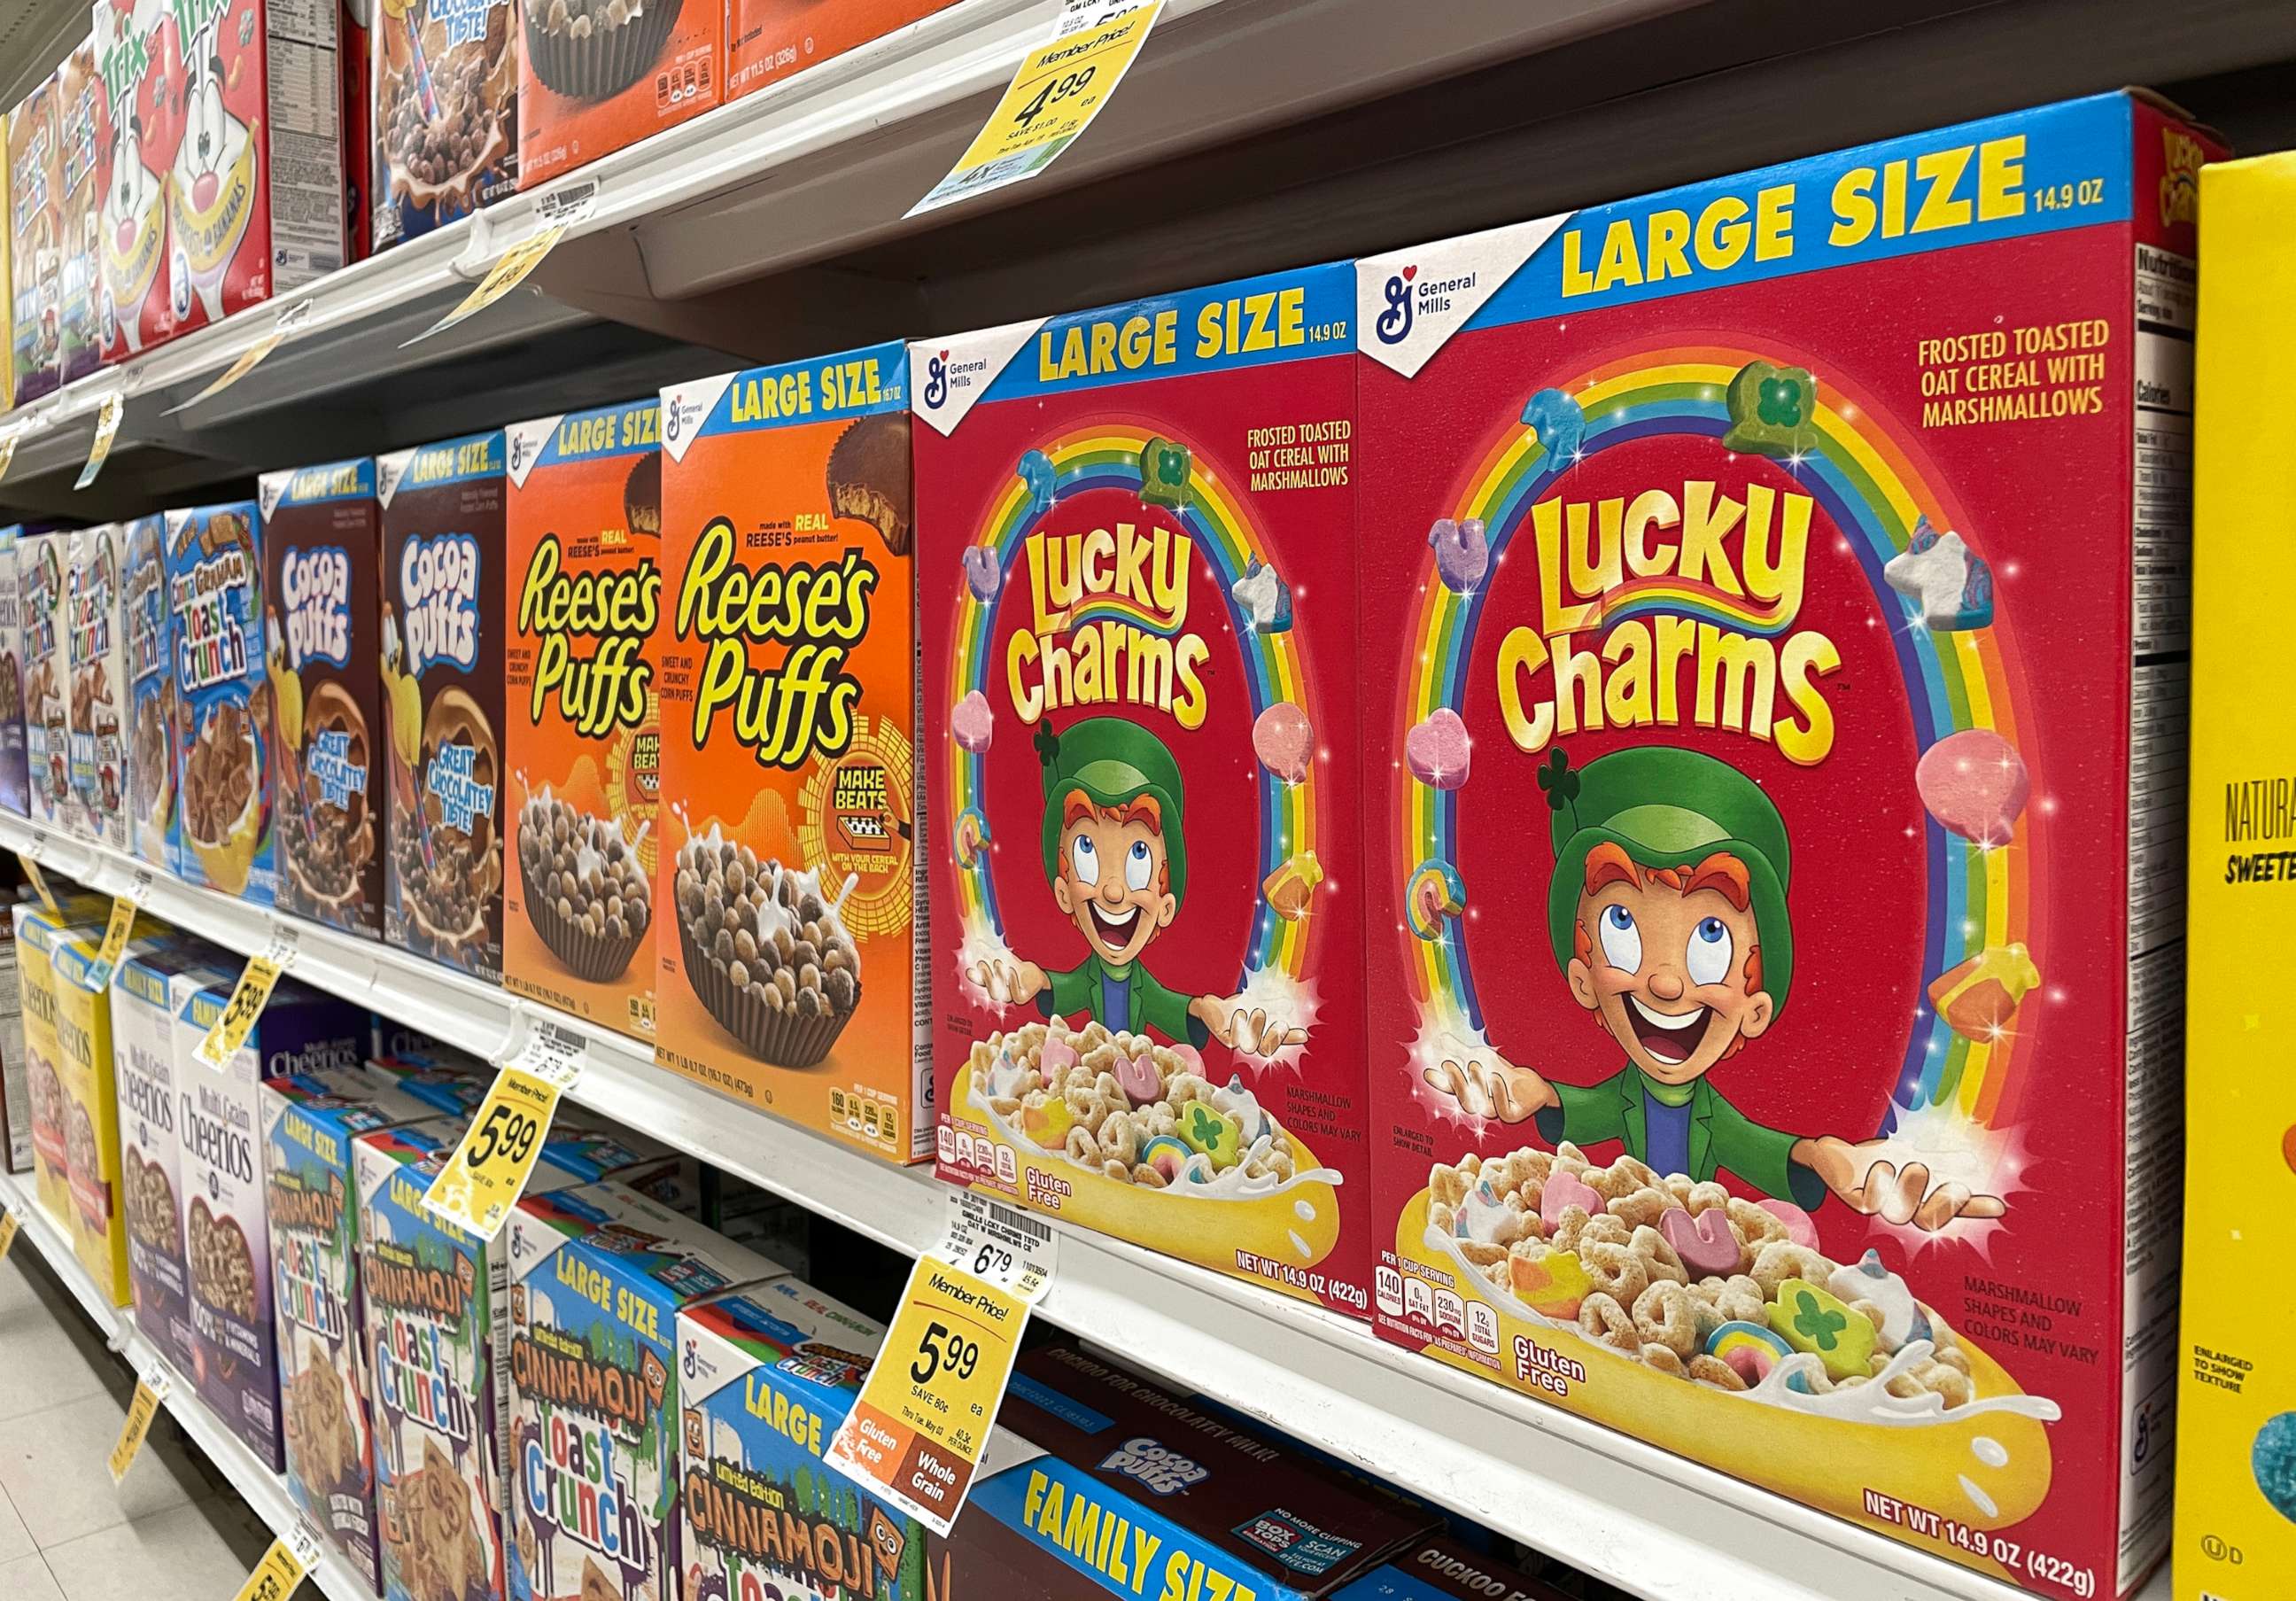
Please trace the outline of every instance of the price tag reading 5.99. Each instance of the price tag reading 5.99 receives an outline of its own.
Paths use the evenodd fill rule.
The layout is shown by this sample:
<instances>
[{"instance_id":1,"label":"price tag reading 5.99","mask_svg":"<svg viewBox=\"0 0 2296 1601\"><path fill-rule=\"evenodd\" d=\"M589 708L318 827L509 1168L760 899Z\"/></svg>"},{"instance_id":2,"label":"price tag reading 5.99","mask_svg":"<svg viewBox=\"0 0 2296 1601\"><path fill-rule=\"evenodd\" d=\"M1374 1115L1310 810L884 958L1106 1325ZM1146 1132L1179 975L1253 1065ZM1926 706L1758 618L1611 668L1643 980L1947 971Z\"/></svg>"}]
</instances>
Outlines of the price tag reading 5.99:
<instances>
[{"instance_id":1,"label":"price tag reading 5.99","mask_svg":"<svg viewBox=\"0 0 2296 1601\"><path fill-rule=\"evenodd\" d=\"M571 1073L544 1076L519 1063L504 1065L459 1145L430 1185L423 1203L432 1213L484 1239L496 1233L522 1193L542 1146L561 1092L572 1080Z\"/></svg>"}]
</instances>

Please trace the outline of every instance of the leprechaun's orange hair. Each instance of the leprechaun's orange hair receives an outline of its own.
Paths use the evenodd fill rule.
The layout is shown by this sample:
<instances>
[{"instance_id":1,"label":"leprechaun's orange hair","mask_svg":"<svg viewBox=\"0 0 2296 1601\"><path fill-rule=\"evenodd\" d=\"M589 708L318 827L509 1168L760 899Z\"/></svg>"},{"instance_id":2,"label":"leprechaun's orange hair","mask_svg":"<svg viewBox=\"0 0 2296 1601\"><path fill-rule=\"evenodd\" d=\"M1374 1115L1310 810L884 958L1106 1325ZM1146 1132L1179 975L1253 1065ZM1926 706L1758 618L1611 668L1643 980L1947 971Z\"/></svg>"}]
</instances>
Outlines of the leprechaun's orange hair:
<instances>
[{"instance_id":1,"label":"leprechaun's orange hair","mask_svg":"<svg viewBox=\"0 0 2296 1601\"><path fill-rule=\"evenodd\" d=\"M1710 890L1721 895L1735 909L1743 913L1751 906L1751 877L1743 860L1727 852L1715 852L1694 865L1669 868L1647 867L1637 864L1618 842L1605 840L1588 851L1584 868L1583 895L1590 899L1612 883L1669 888L1683 895ZM1758 993L1763 985L1760 947L1754 944L1746 953L1746 992ZM1578 961L1593 965L1592 940L1583 919L1575 927L1574 947Z\"/></svg>"},{"instance_id":2,"label":"leprechaun's orange hair","mask_svg":"<svg viewBox=\"0 0 2296 1601\"><path fill-rule=\"evenodd\" d=\"M1103 806L1093 800L1080 790L1071 788L1062 800L1062 833L1084 820L1098 818L1120 825L1139 823L1160 839L1162 833L1160 806L1153 794L1141 794L1118 807ZM1169 891L1169 862L1168 857L1160 866L1159 891Z\"/></svg>"}]
</instances>

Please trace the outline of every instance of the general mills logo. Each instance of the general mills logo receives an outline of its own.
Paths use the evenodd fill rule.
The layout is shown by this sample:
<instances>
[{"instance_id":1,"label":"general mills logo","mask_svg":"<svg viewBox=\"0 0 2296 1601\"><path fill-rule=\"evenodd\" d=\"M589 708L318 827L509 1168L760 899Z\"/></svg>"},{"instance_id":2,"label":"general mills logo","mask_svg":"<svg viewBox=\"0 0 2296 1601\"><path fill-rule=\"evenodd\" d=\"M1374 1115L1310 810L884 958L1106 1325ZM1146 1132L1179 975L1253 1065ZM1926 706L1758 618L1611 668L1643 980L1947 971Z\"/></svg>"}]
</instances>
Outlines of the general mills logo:
<instances>
[{"instance_id":1,"label":"general mills logo","mask_svg":"<svg viewBox=\"0 0 2296 1601\"><path fill-rule=\"evenodd\" d=\"M928 408L936 410L945 402L947 393L947 351L942 350L927 360L927 380L923 393L924 402Z\"/></svg>"},{"instance_id":2,"label":"general mills logo","mask_svg":"<svg viewBox=\"0 0 2296 1601\"><path fill-rule=\"evenodd\" d=\"M1375 333L1382 342L1391 345L1398 343L1408 336L1413 326L1414 310L1411 284L1416 275L1416 265L1404 267L1398 275L1390 276L1384 287L1386 305L1375 321Z\"/></svg>"}]
</instances>

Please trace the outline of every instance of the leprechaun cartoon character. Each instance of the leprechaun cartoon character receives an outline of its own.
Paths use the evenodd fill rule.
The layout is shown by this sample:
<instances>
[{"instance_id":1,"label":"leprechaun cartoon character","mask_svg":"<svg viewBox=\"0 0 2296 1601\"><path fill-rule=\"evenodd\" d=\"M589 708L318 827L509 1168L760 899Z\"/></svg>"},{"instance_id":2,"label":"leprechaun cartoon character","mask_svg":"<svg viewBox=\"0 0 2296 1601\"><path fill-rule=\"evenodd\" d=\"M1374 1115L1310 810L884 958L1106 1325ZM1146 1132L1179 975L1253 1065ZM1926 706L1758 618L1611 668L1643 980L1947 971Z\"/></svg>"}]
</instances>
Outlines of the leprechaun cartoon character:
<instances>
[{"instance_id":1,"label":"leprechaun cartoon character","mask_svg":"<svg viewBox=\"0 0 2296 1601\"><path fill-rule=\"evenodd\" d=\"M1124 718L1084 718L1058 734L1046 726L1036 736L1046 806L1042 827L1043 864L1054 902L1084 937L1086 956L1076 967L1050 971L1029 960L978 962L967 971L972 982L1020 1006L1033 1002L1046 1018L1087 1015L1114 1032L1159 1033L1170 1041L1201 1047L1211 1039L1262 1058L1306 1039L1306 1032L1235 996L1181 994L1158 982L1141 959L1150 945L1172 924L1185 897L1188 872L1183 778L1171 751L1149 729Z\"/></svg>"},{"instance_id":2,"label":"leprechaun cartoon character","mask_svg":"<svg viewBox=\"0 0 2296 1601\"><path fill-rule=\"evenodd\" d=\"M1620 1071L1588 1087L1561 1083L1489 1053L1425 1069L1425 1080L1473 1116L1532 1121L1548 1144L1616 1142L1658 1171L1708 1181L1724 1168L1764 1195L1814 1210L1830 1194L1857 1211L1935 1231L1958 1219L2001 1217L2005 1203L1956 1181L1934 1182L1927 1165L1883 1154L1885 1141L1798 1135L1755 1121L1713 1088L1709 1073L1767 1032L1783 1011L1793 973L1793 940L1786 900L1791 859L1786 825L1767 792L1733 766L1702 752L1654 745L1612 751L1574 771L1558 750L1539 770L1556 862L1548 900L1548 935L1572 995L1628 1056Z\"/></svg>"}]
</instances>

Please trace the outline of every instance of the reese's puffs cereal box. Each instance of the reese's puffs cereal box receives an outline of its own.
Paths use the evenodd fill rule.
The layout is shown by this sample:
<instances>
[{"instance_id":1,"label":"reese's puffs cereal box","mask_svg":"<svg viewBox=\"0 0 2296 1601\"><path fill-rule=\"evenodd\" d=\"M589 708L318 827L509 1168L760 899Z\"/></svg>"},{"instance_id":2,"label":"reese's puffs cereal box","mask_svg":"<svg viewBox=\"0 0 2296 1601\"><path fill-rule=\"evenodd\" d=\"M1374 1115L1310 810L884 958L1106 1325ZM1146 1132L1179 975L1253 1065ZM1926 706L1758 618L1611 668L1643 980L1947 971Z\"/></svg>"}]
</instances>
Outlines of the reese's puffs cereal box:
<instances>
[{"instance_id":1,"label":"reese's puffs cereal box","mask_svg":"<svg viewBox=\"0 0 2296 1601\"><path fill-rule=\"evenodd\" d=\"M672 914L657 942L658 1058L701 1081L905 1162L930 1150L925 1069L915 1046L917 894L913 815L910 433L901 347L888 345L726 375L663 391L664 579L656 651L661 705L663 794L655 899Z\"/></svg>"},{"instance_id":2,"label":"reese's puffs cereal box","mask_svg":"<svg viewBox=\"0 0 2296 1601\"><path fill-rule=\"evenodd\" d=\"M754 92L907 26L947 7L953 0L725 0L726 97L731 99Z\"/></svg>"},{"instance_id":3,"label":"reese's puffs cereal box","mask_svg":"<svg viewBox=\"0 0 2296 1601\"><path fill-rule=\"evenodd\" d=\"M1370 1030L1378 1327L1414 1350L2027 1589L2056 1597L2114 1597L2138 1586L2168 1540L2177 1306L2177 1009L2185 973L2181 880L2196 172L2214 142L2153 102L2120 93L1886 142L1357 262Z\"/></svg>"},{"instance_id":4,"label":"reese's puffs cereal box","mask_svg":"<svg viewBox=\"0 0 2296 1601\"><path fill-rule=\"evenodd\" d=\"M725 19L723 4L631 4L629 0L515 0L522 28L517 91L518 177L521 188L532 188L719 104L724 79Z\"/></svg>"},{"instance_id":5,"label":"reese's puffs cereal box","mask_svg":"<svg viewBox=\"0 0 2296 1601\"><path fill-rule=\"evenodd\" d=\"M508 853L514 866L504 880L504 982L510 989L639 1038L653 1037L652 897L660 741L651 644L659 613L661 478L657 398L515 424L508 430L505 737L510 787L504 810Z\"/></svg>"},{"instance_id":6,"label":"reese's puffs cereal box","mask_svg":"<svg viewBox=\"0 0 2296 1601\"><path fill-rule=\"evenodd\" d=\"M1331 265L911 346L910 381L917 431L924 762L932 915L933 1047L941 1173L1041 1211L1361 1316L1369 1307L1356 783L1355 371L1349 274Z\"/></svg>"}]
</instances>

